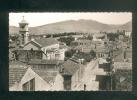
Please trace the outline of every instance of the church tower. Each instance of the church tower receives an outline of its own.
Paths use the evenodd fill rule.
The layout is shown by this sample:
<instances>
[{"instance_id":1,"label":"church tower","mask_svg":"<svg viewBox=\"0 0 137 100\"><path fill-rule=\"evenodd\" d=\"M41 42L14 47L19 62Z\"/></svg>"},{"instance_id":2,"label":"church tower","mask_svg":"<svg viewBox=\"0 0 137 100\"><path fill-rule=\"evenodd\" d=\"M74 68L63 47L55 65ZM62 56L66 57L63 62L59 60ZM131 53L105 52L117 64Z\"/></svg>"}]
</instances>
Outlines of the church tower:
<instances>
[{"instance_id":1,"label":"church tower","mask_svg":"<svg viewBox=\"0 0 137 100\"><path fill-rule=\"evenodd\" d=\"M24 15L22 20L19 24L19 28L20 40L20 45L24 45L24 44L28 43L29 39L29 32L28 27L28 23L25 19L24 21Z\"/></svg>"}]
</instances>

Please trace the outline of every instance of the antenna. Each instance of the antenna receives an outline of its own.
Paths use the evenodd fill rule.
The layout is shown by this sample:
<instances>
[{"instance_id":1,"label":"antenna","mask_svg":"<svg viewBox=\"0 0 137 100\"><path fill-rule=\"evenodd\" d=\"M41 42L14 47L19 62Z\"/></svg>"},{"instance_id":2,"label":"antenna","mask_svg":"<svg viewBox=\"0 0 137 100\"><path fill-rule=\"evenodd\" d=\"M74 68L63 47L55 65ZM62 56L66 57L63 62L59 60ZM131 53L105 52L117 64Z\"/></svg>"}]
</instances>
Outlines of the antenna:
<instances>
[{"instance_id":1,"label":"antenna","mask_svg":"<svg viewBox=\"0 0 137 100\"><path fill-rule=\"evenodd\" d=\"M24 21L24 16L22 16L23 18Z\"/></svg>"}]
</instances>

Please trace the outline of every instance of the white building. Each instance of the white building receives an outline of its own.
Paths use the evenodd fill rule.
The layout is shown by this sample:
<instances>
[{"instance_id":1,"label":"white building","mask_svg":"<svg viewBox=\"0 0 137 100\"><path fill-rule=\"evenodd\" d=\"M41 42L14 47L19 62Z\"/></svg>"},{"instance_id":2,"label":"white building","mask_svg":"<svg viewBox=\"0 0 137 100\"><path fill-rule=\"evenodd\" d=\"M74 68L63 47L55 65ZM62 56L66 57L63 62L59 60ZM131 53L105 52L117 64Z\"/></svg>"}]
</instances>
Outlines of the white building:
<instances>
[{"instance_id":1,"label":"white building","mask_svg":"<svg viewBox=\"0 0 137 100\"><path fill-rule=\"evenodd\" d=\"M130 37L131 36L131 32L127 31L125 33L126 36Z\"/></svg>"},{"instance_id":2,"label":"white building","mask_svg":"<svg viewBox=\"0 0 137 100\"><path fill-rule=\"evenodd\" d=\"M24 45L23 49L26 50L32 50L30 49L37 50L42 50L44 54L43 55L43 59L54 60L54 59L57 60L64 60L65 56L65 53L66 49L64 48L60 48L59 42L55 39L53 38L40 38L42 39L38 39L32 40L26 44Z\"/></svg>"}]
</instances>

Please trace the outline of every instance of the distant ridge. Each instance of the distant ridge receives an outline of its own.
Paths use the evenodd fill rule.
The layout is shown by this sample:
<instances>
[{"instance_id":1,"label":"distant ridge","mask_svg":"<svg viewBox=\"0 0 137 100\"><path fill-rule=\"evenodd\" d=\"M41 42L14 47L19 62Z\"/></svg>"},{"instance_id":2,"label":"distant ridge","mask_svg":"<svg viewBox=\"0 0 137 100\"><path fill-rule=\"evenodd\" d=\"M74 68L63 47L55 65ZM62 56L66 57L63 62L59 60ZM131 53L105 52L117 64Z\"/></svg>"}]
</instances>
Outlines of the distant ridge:
<instances>
[{"instance_id":1,"label":"distant ridge","mask_svg":"<svg viewBox=\"0 0 137 100\"><path fill-rule=\"evenodd\" d=\"M117 30L121 30L132 31L132 23L131 21L126 23L122 25L114 25L104 24L93 20L89 20L82 19L78 20L70 20L58 22L44 25L33 27L29 27L29 33L32 34L38 35L43 34L47 34L51 33L49 34L68 32L79 32L90 33L103 31L110 32L116 32ZM18 33L19 31L18 27L13 26L9 26L9 34Z\"/></svg>"}]
</instances>

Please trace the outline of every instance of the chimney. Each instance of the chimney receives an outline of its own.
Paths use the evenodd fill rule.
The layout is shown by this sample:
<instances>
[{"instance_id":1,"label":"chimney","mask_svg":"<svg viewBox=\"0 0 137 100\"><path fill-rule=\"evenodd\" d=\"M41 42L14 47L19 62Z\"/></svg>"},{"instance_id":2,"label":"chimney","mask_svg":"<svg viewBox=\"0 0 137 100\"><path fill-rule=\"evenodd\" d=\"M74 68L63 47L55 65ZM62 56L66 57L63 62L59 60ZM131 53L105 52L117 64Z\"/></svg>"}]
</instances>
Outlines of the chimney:
<instances>
[{"instance_id":1,"label":"chimney","mask_svg":"<svg viewBox=\"0 0 137 100\"><path fill-rule=\"evenodd\" d=\"M51 34L51 38L53 38L53 34Z\"/></svg>"}]
</instances>

